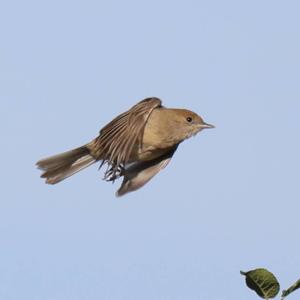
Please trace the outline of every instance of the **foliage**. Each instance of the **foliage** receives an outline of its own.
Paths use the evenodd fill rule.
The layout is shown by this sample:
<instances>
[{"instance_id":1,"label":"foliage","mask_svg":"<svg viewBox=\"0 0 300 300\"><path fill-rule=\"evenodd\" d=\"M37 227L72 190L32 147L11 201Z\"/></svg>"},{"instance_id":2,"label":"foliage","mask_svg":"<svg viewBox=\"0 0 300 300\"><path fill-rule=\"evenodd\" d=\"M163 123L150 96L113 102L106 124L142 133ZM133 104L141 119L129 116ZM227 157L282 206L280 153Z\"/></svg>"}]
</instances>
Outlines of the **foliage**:
<instances>
[{"instance_id":1,"label":"foliage","mask_svg":"<svg viewBox=\"0 0 300 300\"><path fill-rule=\"evenodd\" d=\"M245 276L245 280L248 287L253 290L261 297L264 299L270 299L276 297L280 289L280 285L275 275L266 269L262 268L251 270L246 272L240 271L241 274ZM287 289L282 291L281 300L282 300L296 290L300 288L300 279Z\"/></svg>"}]
</instances>

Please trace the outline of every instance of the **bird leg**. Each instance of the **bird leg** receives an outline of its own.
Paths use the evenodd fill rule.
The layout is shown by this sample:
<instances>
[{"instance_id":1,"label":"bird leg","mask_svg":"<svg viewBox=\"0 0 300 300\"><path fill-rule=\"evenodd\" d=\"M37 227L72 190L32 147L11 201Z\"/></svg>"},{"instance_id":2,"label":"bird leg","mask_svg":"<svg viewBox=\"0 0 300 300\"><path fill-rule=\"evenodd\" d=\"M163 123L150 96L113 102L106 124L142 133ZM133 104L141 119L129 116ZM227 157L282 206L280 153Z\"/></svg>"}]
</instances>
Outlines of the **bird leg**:
<instances>
[{"instance_id":1,"label":"bird leg","mask_svg":"<svg viewBox=\"0 0 300 300\"><path fill-rule=\"evenodd\" d=\"M105 172L104 179L104 180L108 181L112 181L113 182L117 179L123 176L124 175L125 167L122 165L115 166L113 165Z\"/></svg>"}]
</instances>

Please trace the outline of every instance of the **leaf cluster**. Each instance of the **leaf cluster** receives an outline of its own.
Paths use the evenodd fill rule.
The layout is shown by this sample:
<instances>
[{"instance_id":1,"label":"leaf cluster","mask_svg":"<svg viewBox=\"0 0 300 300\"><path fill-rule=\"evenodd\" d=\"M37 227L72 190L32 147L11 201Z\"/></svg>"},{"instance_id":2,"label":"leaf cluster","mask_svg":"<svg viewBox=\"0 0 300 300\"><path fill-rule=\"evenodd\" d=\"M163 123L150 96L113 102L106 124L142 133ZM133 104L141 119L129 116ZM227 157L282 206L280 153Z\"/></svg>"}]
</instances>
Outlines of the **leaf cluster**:
<instances>
[{"instance_id":1,"label":"leaf cluster","mask_svg":"<svg viewBox=\"0 0 300 300\"><path fill-rule=\"evenodd\" d=\"M277 296L280 290L280 285L275 275L266 269L262 268L251 270L246 272L240 271L241 274L245 276L246 285L257 293L257 295L264 299L271 299ZM299 288L300 288L300 279L287 289L282 291L281 300L283 300L287 296Z\"/></svg>"}]
</instances>

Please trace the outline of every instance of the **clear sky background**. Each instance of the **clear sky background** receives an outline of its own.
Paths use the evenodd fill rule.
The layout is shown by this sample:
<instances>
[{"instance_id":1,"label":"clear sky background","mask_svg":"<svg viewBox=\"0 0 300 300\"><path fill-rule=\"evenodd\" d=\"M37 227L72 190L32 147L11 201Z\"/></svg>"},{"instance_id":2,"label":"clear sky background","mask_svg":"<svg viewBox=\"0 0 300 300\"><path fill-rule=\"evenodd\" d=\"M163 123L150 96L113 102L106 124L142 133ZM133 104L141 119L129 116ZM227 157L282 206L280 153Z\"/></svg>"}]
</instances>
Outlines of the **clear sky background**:
<instances>
[{"instance_id":1,"label":"clear sky background","mask_svg":"<svg viewBox=\"0 0 300 300\"><path fill-rule=\"evenodd\" d=\"M300 184L299 180L300 160L300 36L299 1L254 0L250 1L157 1L32 1L11 1L2 1L0 8L0 124L1 146L0 255L0 300L66 300L97 299L106 300L259 299L245 285L239 271L263 266L275 273L284 289L300 277L300 245L299 238ZM206 131L182 144L168 167L142 189L122 198L115 198L114 194L120 183L111 184L102 181L103 171L98 172L96 165L56 186L44 185L34 164L37 160L84 144L96 136L100 128L117 115L147 96L159 96L167 107L187 108L196 111L208 122L216 125L216 129ZM296 291L289 299L300 298Z\"/></svg>"}]
</instances>

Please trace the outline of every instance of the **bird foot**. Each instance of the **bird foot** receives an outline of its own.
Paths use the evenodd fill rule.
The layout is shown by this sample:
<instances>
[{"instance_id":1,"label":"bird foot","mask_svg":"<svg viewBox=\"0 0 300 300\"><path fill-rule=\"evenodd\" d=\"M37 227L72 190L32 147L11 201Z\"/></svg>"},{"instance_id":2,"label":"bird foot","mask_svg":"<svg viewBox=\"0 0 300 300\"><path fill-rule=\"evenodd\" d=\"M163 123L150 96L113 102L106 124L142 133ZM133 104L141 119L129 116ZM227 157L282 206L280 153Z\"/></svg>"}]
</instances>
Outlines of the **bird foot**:
<instances>
[{"instance_id":1,"label":"bird foot","mask_svg":"<svg viewBox=\"0 0 300 300\"><path fill-rule=\"evenodd\" d=\"M113 166L105 172L104 179L104 180L108 181L112 181L113 182L123 176L124 174L125 169L124 166L120 165L118 166Z\"/></svg>"}]
</instances>

